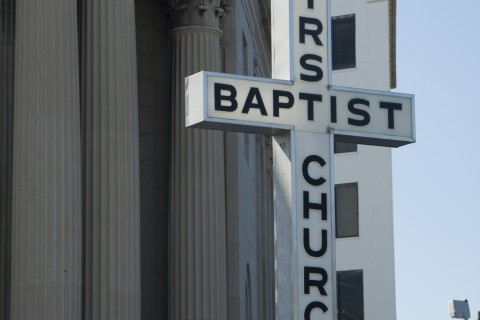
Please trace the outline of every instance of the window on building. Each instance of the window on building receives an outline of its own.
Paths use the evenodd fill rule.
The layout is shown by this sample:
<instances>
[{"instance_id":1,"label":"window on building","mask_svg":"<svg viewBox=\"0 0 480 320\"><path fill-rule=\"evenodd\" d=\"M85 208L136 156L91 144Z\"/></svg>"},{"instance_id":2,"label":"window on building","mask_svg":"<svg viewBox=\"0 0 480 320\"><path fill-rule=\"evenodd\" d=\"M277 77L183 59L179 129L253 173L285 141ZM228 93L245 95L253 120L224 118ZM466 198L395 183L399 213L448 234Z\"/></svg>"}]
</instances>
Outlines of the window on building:
<instances>
[{"instance_id":1,"label":"window on building","mask_svg":"<svg viewBox=\"0 0 480 320\"><path fill-rule=\"evenodd\" d=\"M335 197L336 231L336 238L359 237L359 227L358 204L358 183L349 183L347 184L339 184L335 185Z\"/></svg>"},{"instance_id":2,"label":"window on building","mask_svg":"<svg viewBox=\"0 0 480 320\"><path fill-rule=\"evenodd\" d=\"M338 16L332 18L332 69L337 70L350 68L354 68L356 65L356 52L355 29L355 15L350 15Z\"/></svg>"},{"instance_id":3,"label":"window on building","mask_svg":"<svg viewBox=\"0 0 480 320\"><path fill-rule=\"evenodd\" d=\"M340 153L344 153L357 152L357 145L356 143L352 143L335 141L334 148L334 152L335 154Z\"/></svg>"},{"instance_id":4,"label":"window on building","mask_svg":"<svg viewBox=\"0 0 480 320\"><path fill-rule=\"evenodd\" d=\"M246 39L245 34L243 34L243 74L246 75L250 75L249 72L248 64L249 58L249 52L248 43Z\"/></svg>"},{"instance_id":5,"label":"window on building","mask_svg":"<svg viewBox=\"0 0 480 320\"><path fill-rule=\"evenodd\" d=\"M337 316L337 320L364 320L364 306L363 283L363 270L350 270L348 271L341 271L337 272L337 305L338 311Z\"/></svg>"}]
</instances>

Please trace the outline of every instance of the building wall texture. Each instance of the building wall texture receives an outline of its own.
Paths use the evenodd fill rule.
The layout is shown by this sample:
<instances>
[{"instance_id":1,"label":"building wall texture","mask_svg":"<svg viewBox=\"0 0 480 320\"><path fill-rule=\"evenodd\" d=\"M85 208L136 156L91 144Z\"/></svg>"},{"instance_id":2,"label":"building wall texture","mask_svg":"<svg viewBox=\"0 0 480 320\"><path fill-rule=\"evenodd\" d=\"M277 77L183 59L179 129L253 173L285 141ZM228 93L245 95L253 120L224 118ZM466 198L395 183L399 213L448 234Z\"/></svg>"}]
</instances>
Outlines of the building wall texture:
<instances>
[{"instance_id":1,"label":"building wall texture","mask_svg":"<svg viewBox=\"0 0 480 320\"><path fill-rule=\"evenodd\" d=\"M336 247L337 255L337 270L363 270L364 292L364 319L396 319L393 226L392 171L392 157L390 148L359 145L357 152L335 155L335 180L337 184L350 183L358 183L359 236L353 238L337 239ZM334 84L346 86L389 91L392 74L389 70L393 67L390 59L391 53L389 26L393 18L389 13L389 1L385 0L350 1L346 0L334 0L332 4L332 16L355 14L356 24L356 68L334 71L332 75Z\"/></svg>"}]
</instances>

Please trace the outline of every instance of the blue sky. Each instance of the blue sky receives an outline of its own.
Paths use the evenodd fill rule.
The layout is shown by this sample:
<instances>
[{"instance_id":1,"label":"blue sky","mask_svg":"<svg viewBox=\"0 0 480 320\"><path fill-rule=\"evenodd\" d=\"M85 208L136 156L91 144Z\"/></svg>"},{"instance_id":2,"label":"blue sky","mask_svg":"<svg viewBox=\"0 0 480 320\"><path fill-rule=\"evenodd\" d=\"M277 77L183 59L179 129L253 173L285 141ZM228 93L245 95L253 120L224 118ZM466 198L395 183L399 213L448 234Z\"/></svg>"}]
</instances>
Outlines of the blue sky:
<instances>
[{"instance_id":1,"label":"blue sky","mask_svg":"<svg viewBox=\"0 0 480 320\"><path fill-rule=\"evenodd\" d=\"M443 320L449 319L447 302L452 299L469 299L471 318L475 320L480 309L480 64L480 0L475 0L397 0L397 91L416 94L416 121L417 143L393 151L393 162L396 264L397 310L398 320L422 319Z\"/></svg>"}]
</instances>

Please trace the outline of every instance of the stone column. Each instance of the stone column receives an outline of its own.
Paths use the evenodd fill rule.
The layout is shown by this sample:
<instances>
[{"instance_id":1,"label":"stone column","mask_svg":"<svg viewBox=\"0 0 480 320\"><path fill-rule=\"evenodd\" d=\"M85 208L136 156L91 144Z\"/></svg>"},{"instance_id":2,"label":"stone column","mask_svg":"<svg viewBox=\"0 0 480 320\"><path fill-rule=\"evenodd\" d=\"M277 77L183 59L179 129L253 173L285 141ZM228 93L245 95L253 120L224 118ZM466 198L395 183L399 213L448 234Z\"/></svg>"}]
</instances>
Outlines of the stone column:
<instances>
[{"instance_id":1,"label":"stone column","mask_svg":"<svg viewBox=\"0 0 480 320\"><path fill-rule=\"evenodd\" d=\"M138 128L138 112L134 2L130 0L83 0L82 66L83 70L82 109L85 113L85 247L85 319L98 320L140 319L140 230Z\"/></svg>"},{"instance_id":2,"label":"stone column","mask_svg":"<svg viewBox=\"0 0 480 320\"><path fill-rule=\"evenodd\" d=\"M26 319L46 320L57 319L80 319L81 311L81 210L79 100L77 21L77 2L73 0L16 0L16 31L14 113L12 245L11 319L19 320Z\"/></svg>"},{"instance_id":3,"label":"stone column","mask_svg":"<svg viewBox=\"0 0 480 320\"><path fill-rule=\"evenodd\" d=\"M13 138L13 97L14 33L15 13L13 0L0 0L0 112L0 320L9 320L10 299L11 241L12 177L12 164L13 152L12 148Z\"/></svg>"},{"instance_id":4,"label":"stone column","mask_svg":"<svg viewBox=\"0 0 480 320\"><path fill-rule=\"evenodd\" d=\"M171 32L172 100L172 146L170 230L169 242L170 254L169 270L170 288L170 297L169 320L196 319L227 319L226 247L225 218L224 133L217 131L185 128L184 78L201 70L219 71L221 67L220 44L221 32L218 27L218 19L223 12L219 1L206 0L202 1L171 1L170 12L174 26Z\"/></svg>"}]
</instances>

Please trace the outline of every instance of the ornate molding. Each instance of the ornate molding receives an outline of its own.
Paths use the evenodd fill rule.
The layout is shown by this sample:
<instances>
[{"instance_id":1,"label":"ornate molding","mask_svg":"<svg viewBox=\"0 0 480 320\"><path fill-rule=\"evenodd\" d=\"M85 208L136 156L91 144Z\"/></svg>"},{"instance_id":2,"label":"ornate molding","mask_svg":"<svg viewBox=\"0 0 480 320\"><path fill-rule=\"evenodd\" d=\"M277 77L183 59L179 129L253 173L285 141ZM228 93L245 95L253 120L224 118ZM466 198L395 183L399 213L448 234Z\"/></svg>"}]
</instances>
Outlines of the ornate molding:
<instances>
[{"instance_id":1,"label":"ornate molding","mask_svg":"<svg viewBox=\"0 0 480 320\"><path fill-rule=\"evenodd\" d=\"M220 28L220 19L224 16L225 12L230 10L230 6L229 1L215 0L169 0L167 7L166 13L170 20L170 27L171 29L184 26L203 26L215 28Z\"/></svg>"}]
</instances>

